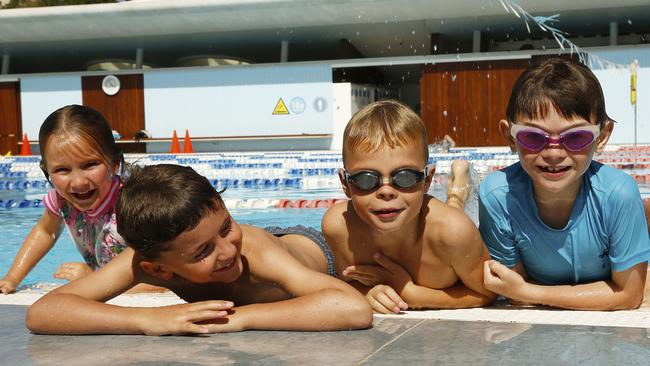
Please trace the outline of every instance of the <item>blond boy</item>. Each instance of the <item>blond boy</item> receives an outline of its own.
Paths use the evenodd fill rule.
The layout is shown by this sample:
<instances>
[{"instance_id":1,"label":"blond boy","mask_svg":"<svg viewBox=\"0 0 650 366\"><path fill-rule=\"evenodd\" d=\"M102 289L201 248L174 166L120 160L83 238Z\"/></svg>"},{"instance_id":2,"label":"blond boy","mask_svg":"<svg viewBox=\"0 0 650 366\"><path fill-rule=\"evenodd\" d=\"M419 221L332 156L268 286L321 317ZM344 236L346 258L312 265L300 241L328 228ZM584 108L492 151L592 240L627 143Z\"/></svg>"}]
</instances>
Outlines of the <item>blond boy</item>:
<instances>
[{"instance_id":1,"label":"blond boy","mask_svg":"<svg viewBox=\"0 0 650 366\"><path fill-rule=\"evenodd\" d=\"M344 192L351 200L336 205L329 209L323 219L322 228L335 257L337 270L342 279L349 282L366 296L377 313L396 313L407 309L479 307L494 302L495 295L483 287L483 262L490 258L475 225L465 213L428 195L434 169L428 166L427 131L420 118L409 108L396 101L379 101L366 106L351 119L344 132L343 153L344 168L339 173Z\"/></svg>"}]
</instances>

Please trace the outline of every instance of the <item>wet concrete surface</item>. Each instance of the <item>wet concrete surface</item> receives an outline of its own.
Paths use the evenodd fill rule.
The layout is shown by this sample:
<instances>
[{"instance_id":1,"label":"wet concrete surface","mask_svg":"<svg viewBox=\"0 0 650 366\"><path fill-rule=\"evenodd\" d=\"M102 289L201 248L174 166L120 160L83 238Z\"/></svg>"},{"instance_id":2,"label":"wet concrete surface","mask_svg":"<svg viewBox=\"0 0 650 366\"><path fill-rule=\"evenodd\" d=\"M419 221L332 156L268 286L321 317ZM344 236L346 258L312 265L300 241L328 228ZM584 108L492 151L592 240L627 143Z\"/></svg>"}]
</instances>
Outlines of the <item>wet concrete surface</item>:
<instances>
[{"instance_id":1,"label":"wet concrete surface","mask_svg":"<svg viewBox=\"0 0 650 366\"><path fill-rule=\"evenodd\" d=\"M23 324L27 306L13 305L0 305L0 365L272 365L355 365L359 364L378 365L606 365L648 365L650 361L650 329L559 325L540 325L419 319L377 318L372 329L356 331L324 332L251 331L236 333L186 337L170 336L163 337L120 335L64 336L38 335L30 333Z\"/></svg>"}]
</instances>

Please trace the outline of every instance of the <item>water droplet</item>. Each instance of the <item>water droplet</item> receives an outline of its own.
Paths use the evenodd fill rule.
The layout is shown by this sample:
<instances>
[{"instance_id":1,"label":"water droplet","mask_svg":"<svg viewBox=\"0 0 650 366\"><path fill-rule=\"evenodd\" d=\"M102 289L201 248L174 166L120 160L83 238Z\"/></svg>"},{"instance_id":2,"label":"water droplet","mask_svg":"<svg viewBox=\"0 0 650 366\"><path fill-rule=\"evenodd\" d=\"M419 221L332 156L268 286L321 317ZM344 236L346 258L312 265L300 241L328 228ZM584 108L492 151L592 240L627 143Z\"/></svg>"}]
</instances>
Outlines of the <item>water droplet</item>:
<instances>
[{"instance_id":1,"label":"water droplet","mask_svg":"<svg viewBox=\"0 0 650 366\"><path fill-rule=\"evenodd\" d=\"M446 117L448 116L448 113L445 109L443 112L443 116Z\"/></svg>"},{"instance_id":2,"label":"water droplet","mask_svg":"<svg viewBox=\"0 0 650 366\"><path fill-rule=\"evenodd\" d=\"M434 44L433 49L435 51L437 51L437 45Z\"/></svg>"},{"instance_id":3,"label":"water droplet","mask_svg":"<svg viewBox=\"0 0 650 366\"><path fill-rule=\"evenodd\" d=\"M414 31L413 29L411 32L412 35L415 35L416 33L415 29Z\"/></svg>"},{"instance_id":4,"label":"water droplet","mask_svg":"<svg viewBox=\"0 0 650 366\"><path fill-rule=\"evenodd\" d=\"M457 127L455 126L453 126L452 129L453 132L456 132L457 131Z\"/></svg>"},{"instance_id":5,"label":"water droplet","mask_svg":"<svg viewBox=\"0 0 650 366\"><path fill-rule=\"evenodd\" d=\"M457 75L455 73L451 76L452 81L453 83L456 79Z\"/></svg>"},{"instance_id":6,"label":"water droplet","mask_svg":"<svg viewBox=\"0 0 650 366\"><path fill-rule=\"evenodd\" d=\"M632 21L628 19L627 22L629 25L632 25Z\"/></svg>"},{"instance_id":7,"label":"water droplet","mask_svg":"<svg viewBox=\"0 0 650 366\"><path fill-rule=\"evenodd\" d=\"M444 24L444 20L441 20L440 23L442 26Z\"/></svg>"}]
</instances>

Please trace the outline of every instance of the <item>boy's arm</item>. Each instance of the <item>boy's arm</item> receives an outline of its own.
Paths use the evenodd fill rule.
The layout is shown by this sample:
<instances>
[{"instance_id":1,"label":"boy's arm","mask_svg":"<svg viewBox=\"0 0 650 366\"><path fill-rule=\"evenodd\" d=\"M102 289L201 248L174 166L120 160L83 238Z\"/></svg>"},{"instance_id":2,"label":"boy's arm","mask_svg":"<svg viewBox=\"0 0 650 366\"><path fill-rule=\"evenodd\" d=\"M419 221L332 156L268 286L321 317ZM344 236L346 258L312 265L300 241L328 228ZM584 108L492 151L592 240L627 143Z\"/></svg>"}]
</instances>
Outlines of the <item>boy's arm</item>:
<instances>
[{"instance_id":1,"label":"boy's arm","mask_svg":"<svg viewBox=\"0 0 650 366\"><path fill-rule=\"evenodd\" d=\"M516 270L510 269L495 261L490 261L485 263L484 267L486 287L504 296L520 302L545 305L576 310L617 310L638 308L642 302L643 298L647 267L647 262L639 263L626 270L620 272L612 271L612 280L575 285L540 285L527 282ZM523 269L523 265L519 264L515 268Z\"/></svg>"},{"instance_id":2,"label":"boy's arm","mask_svg":"<svg viewBox=\"0 0 650 366\"><path fill-rule=\"evenodd\" d=\"M434 250L445 260L458 276L460 281L447 289L433 289L409 283L400 294L408 304L410 308L461 308L485 306L490 304L496 299L496 295L483 287L483 262L490 259L487 249L484 245L480 235L472 221L462 212L448 210L444 226L430 226L425 235L427 242L437 246Z\"/></svg>"},{"instance_id":3,"label":"boy's arm","mask_svg":"<svg viewBox=\"0 0 650 366\"><path fill-rule=\"evenodd\" d=\"M45 256L53 246L60 234L63 226L60 218L46 209L43 215L38 222L32 229L24 241L11 266L4 278L0 279L0 291L5 294L13 292L20 283L40 260Z\"/></svg>"},{"instance_id":4,"label":"boy's arm","mask_svg":"<svg viewBox=\"0 0 650 366\"><path fill-rule=\"evenodd\" d=\"M259 303L234 308L234 313L228 316L229 324L222 326L221 331L238 331L247 329L320 331L368 328L372 322L372 311L365 298L349 285L335 278L305 267L286 251L274 245L260 245L259 250L252 249L247 257L251 274L260 279L272 283L277 283L294 296L290 299L271 303Z\"/></svg>"},{"instance_id":5,"label":"boy's arm","mask_svg":"<svg viewBox=\"0 0 650 366\"><path fill-rule=\"evenodd\" d=\"M124 307L106 304L104 302L124 292L140 281L134 271L134 251L128 248L102 268L80 279L60 287L45 295L30 307L27 314L26 325L32 332L48 334L175 334L213 332L216 325L196 325L197 322L223 317L226 309L230 308L233 304L216 301L151 308Z\"/></svg>"}]
</instances>

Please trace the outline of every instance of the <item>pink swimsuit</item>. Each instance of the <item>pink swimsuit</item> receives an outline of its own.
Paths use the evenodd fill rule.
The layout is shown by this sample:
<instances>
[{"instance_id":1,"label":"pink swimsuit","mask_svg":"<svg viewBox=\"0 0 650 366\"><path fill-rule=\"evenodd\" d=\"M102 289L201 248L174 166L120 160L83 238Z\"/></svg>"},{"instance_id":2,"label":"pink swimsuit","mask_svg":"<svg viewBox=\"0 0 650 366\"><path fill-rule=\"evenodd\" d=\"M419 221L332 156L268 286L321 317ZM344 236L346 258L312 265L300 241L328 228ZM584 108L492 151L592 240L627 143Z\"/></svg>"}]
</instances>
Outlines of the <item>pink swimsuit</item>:
<instances>
[{"instance_id":1,"label":"pink swimsuit","mask_svg":"<svg viewBox=\"0 0 650 366\"><path fill-rule=\"evenodd\" d=\"M116 176L113 180L110 190L95 210L82 212L67 201L54 189L50 190L44 198L45 205L48 210L63 219L77 248L88 265L94 270L103 266L126 248L126 244L117 231L114 206L122 185L120 177Z\"/></svg>"}]
</instances>

